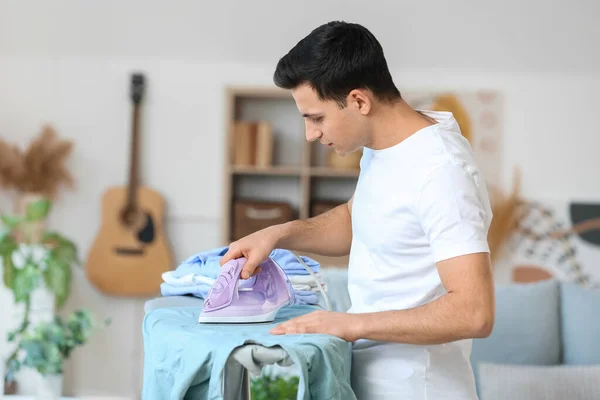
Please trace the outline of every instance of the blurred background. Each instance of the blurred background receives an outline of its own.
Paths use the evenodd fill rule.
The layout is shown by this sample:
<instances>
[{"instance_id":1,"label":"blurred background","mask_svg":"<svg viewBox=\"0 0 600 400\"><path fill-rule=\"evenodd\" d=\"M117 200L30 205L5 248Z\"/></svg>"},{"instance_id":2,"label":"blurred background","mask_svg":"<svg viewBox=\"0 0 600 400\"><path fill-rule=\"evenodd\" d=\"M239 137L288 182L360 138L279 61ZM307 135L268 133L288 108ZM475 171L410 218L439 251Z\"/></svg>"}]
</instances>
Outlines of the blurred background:
<instances>
[{"instance_id":1,"label":"blurred background","mask_svg":"<svg viewBox=\"0 0 600 400\"><path fill-rule=\"evenodd\" d=\"M248 209L274 215L269 222L312 216L350 197L358 172L356 156L342 160L304 142L302 121L290 96L273 89L272 76L278 59L311 30L330 20L357 22L369 28L382 44L397 87L415 107L453 111L472 144L493 192L497 218L490 239L495 251L495 270L499 284L529 283L554 278L591 291L590 306L600 304L594 289L600 280L600 155L600 130L596 121L600 103L600 3L592 0L564 1L370 1L309 0L297 3L268 0L215 2L135 0L75 1L0 0L0 213L4 214L1 246L4 282L0 291L0 352L6 364L20 339L4 340L22 324L27 309L30 323L51 320L55 314L72 323L53 331L86 341L64 360L29 362L59 372L64 396L105 395L139 398L143 377L143 304L157 293L160 268L173 268L196 252L228 244L229 240L268 223L254 220ZM120 267L106 261L117 256L107 246L134 246L135 240L124 234L109 214L126 207L131 165L137 160L139 181L161 195L142 197L164 213L154 215L154 236L169 245L149 257L148 273L137 263ZM518 359L524 363L562 364L564 349L555 336L541 353L556 354L555 359ZM139 109L138 142L132 142L135 96L134 73L143 74L143 90ZM25 365L16 374L20 392L33 391L37 381ZM554 321L558 333L560 292L552 286L556 301L541 322ZM598 359L585 362L600 364L599 346L585 338L568 343L588 343L581 352L598 354ZM103 210L103 194L114 185L125 190L114 194ZM88 339L88 315L76 311L89 309L97 325ZM323 266L344 268L344 259L322 260ZM599 325L586 331L600 333ZM46 344L30 340L30 346ZM12 235L22 229L26 236Z\"/></svg>"}]
</instances>

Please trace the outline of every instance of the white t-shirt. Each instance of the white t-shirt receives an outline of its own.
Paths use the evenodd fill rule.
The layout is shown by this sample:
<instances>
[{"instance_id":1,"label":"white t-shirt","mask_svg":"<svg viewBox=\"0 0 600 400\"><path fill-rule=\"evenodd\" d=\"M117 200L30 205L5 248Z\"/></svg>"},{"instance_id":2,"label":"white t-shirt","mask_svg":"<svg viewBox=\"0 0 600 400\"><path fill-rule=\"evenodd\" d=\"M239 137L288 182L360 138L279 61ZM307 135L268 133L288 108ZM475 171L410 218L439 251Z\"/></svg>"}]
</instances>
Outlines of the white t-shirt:
<instances>
[{"instance_id":1,"label":"white t-shirt","mask_svg":"<svg viewBox=\"0 0 600 400\"><path fill-rule=\"evenodd\" d=\"M470 253L488 252L487 232L492 218L492 213L484 179L477 166L469 142L461 135L459 126L450 112L421 111L439 123L420 130L395 146L380 150L364 149L361 161L361 170L353 200L352 213L353 236L348 270L349 292L352 305L349 312L356 313L414 308L434 300L446 293L435 264L442 260ZM354 344L352 373L353 385L359 398L372 399L471 399L476 398L470 361L471 339L440 345L425 346L360 340Z\"/></svg>"}]
</instances>

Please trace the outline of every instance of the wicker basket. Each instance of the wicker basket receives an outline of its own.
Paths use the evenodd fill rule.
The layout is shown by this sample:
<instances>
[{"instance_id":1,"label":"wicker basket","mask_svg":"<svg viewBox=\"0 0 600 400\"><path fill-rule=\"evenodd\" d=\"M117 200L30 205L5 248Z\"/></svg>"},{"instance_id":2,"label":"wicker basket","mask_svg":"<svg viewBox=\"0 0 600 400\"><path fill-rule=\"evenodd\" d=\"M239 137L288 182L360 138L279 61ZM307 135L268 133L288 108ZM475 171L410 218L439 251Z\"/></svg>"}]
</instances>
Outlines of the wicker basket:
<instances>
[{"instance_id":1,"label":"wicker basket","mask_svg":"<svg viewBox=\"0 0 600 400\"><path fill-rule=\"evenodd\" d=\"M250 201L239 200L234 203L233 217L233 240L237 240L252 233L270 226L283 223L288 222L294 219L294 211L288 203L282 202Z\"/></svg>"}]
</instances>

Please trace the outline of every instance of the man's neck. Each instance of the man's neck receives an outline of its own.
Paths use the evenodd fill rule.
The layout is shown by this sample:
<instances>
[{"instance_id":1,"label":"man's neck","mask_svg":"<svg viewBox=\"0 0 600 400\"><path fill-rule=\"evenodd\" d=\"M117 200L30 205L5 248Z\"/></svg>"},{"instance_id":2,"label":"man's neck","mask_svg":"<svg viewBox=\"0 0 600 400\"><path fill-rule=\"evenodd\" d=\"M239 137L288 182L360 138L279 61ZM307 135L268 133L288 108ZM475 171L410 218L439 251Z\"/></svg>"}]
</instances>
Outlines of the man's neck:
<instances>
[{"instance_id":1,"label":"man's neck","mask_svg":"<svg viewBox=\"0 0 600 400\"><path fill-rule=\"evenodd\" d=\"M395 145L401 142L423 128L436 124L436 121L416 111L403 100L403 99L391 105L383 104L379 104L373 116L374 121L370 143L366 146L376 150L384 149Z\"/></svg>"}]
</instances>

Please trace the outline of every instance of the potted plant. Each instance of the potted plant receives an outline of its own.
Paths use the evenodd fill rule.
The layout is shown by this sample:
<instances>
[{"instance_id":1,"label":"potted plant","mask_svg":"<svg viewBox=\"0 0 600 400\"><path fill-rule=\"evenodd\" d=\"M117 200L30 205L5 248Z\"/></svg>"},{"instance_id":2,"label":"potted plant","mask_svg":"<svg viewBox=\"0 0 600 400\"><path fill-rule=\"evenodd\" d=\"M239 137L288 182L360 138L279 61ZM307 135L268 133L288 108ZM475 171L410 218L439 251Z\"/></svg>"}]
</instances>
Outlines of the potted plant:
<instances>
[{"instance_id":1,"label":"potted plant","mask_svg":"<svg viewBox=\"0 0 600 400\"><path fill-rule=\"evenodd\" d=\"M40 375L49 380L42 380L41 386L52 380L61 382L64 360L68 358L75 347L85 344L93 326L92 316L87 310L74 311L64 322L61 317L54 315L54 310L62 308L70 294L72 268L79 263L77 249L73 242L56 232L36 229L46 218L51 208L51 201L43 198L27 203L24 215L4 215L0 217L4 227L3 231L0 235L0 258L2 265L4 285L13 292L15 304L24 304L23 319L17 329L9 333L7 340L16 344L16 348L6 362L7 375L6 380L8 384L14 381L16 373L23 367L34 368ZM53 318L42 320L36 325L32 325L32 298L39 289L49 291L54 304L44 305L51 308ZM31 239L38 234L37 240Z\"/></svg>"},{"instance_id":2,"label":"potted plant","mask_svg":"<svg viewBox=\"0 0 600 400\"><path fill-rule=\"evenodd\" d=\"M70 314L65 321L59 316L55 316L54 321L41 323L31 330L23 332L18 340L18 346L13 355L8 361L7 365L8 373L7 377L9 382L14 378L16 373L23 367L33 368L43 378L38 381L37 393L39 397L50 399L59 399L62 393L62 380L64 369L64 363L76 347L84 345L92 333L93 327L93 321L92 314L86 310L78 310ZM8 340L15 340L18 336L14 336Z\"/></svg>"},{"instance_id":3,"label":"potted plant","mask_svg":"<svg viewBox=\"0 0 600 400\"><path fill-rule=\"evenodd\" d=\"M251 398L257 400L294 400L297 398L299 379L297 376L291 376L287 377L267 374L264 374L251 380Z\"/></svg>"},{"instance_id":4,"label":"potted plant","mask_svg":"<svg viewBox=\"0 0 600 400\"><path fill-rule=\"evenodd\" d=\"M3 286L12 292L15 305L23 311L21 321L6 339L15 347L6 360L5 382L7 387L15 386L16 372L26 368L38 374L40 395L54 383L54 396L60 395L64 362L76 347L85 344L93 328L92 314L85 310L75 311L64 320L56 314L64 305L70 295L72 269L79 264L77 249L74 243L58 232L47 230L47 220L59 187L64 184L72 186L72 177L63 164L73 148L71 142L58 139L54 129L45 125L40 134L24 152L0 139L0 186L16 194L13 213L0 213L0 264Z\"/></svg>"}]
</instances>

